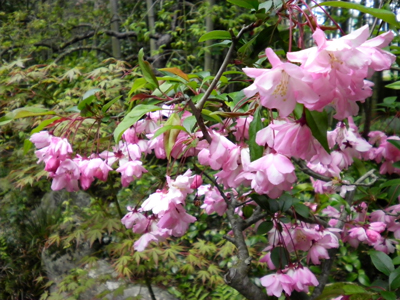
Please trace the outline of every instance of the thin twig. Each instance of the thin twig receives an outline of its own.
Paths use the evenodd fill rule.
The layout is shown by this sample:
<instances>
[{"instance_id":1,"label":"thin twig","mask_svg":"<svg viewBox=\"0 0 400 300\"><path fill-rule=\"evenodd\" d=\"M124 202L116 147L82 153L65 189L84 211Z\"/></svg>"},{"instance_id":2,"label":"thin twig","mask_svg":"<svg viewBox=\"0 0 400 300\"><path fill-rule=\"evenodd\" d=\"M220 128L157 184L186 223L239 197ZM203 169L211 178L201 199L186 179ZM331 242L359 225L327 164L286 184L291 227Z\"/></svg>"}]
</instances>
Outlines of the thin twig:
<instances>
[{"instance_id":1,"label":"thin twig","mask_svg":"<svg viewBox=\"0 0 400 300\"><path fill-rule=\"evenodd\" d=\"M225 70L228 65L234 50L236 46L238 41L242 36L245 32L255 27L257 25L253 24L249 24L251 25L243 26L242 28L238 34L238 35L232 38L232 42L227 54L219 70L208 88L198 103L197 102L196 108L201 111L205 103L213 90L214 89Z\"/></svg>"},{"instance_id":2,"label":"thin twig","mask_svg":"<svg viewBox=\"0 0 400 300\"><path fill-rule=\"evenodd\" d=\"M332 181L332 178L319 174L308 168L305 162L299 159L293 158L292 158L295 163L300 167L300 170L314 178L320 180L327 182Z\"/></svg>"}]
</instances>

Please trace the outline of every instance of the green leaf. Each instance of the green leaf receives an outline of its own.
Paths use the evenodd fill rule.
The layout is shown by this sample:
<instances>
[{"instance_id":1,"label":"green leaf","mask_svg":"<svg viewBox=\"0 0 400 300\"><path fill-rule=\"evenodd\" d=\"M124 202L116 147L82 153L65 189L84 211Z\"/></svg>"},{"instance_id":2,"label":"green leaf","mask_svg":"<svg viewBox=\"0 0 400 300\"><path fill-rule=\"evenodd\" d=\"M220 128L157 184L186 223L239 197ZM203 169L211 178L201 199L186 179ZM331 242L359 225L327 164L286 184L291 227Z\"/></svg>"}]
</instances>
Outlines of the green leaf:
<instances>
[{"instance_id":1,"label":"green leaf","mask_svg":"<svg viewBox=\"0 0 400 300\"><path fill-rule=\"evenodd\" d=\"M107 104L103 106L102 111L104 113L106 113L109 108L119 100L122 96L121 94L120 96L118 96L112 100L107 103Z\"/></svg>"},{"instance_id":2,"label":"green leaf","mask_svg":"<svg viewBox=\"0 0 400 300\"><path fill-rule=\"evenodd\" d=\"M380 188L382 188L390 186L395 186L400 185L400 179L392 179L394 180L390 180L386 182L381 185L380 184Z\"/></svg>"},{"instance_id":3,"label":"green leaf","mask_svg":"<svg viewBox=\"0 0 400 300\"><path fill-rule=\"evenodd\" d=\"M400 140L390 139L390 138L386 140L393 145L398 149L400 149Z\"/></svg>"},{"instance_id":4,"label":"green leaf","mask_svg":"<svg viewBox=\"0 0 400 300\"><path fill-rule=\"evenodd\" d=\"M339 282L338 283L328 284L325 287L323 291L320 296L319 296L314 300L326 300L334 298L345 294L344 293L343 287L348 284L347 283Z\"/></svg>"},{"instance_id":5,"label":"green leaf","mask_svg":"<svg viewBox=\"0 0 400 300\"><path fill-rule=\"evenodd\" d=\"M282 212L286 212L293 204L295 199L289 195L288 194L284 194L279 198L280 210Z\"/></svg>"},{"instance_id":6,"label":"green leaf","mask_svg":"<svg viewBox=\"0 0 400 300\"><path fill-rule=\"evenodd\" d=\"M307 124L311 130L312 134L320 143L327 152L330 153L330 151L327 138L328 122L328 115L326 111L320 112L314 111L310 111L307 109L305 109L305 112Z\"/></svg>"},{"instance_id":7,"label":"green leaf","mask_svg":"<svg viewBox=\"0 0 400 300\"><path fill-rule=\"evenodd\" d=\"M219 39L229 40L232 38L230 33L228 31L220 30L214 30L216 31L211 31L206 33L200 37L199 42L203 42L208 40Z\"/></svg>"},{"instance_id":8,"label":"green leaf","mask_svg":"<svg viewBox=\"0 0 400 300\"><path fill-rule=\"evenodd\" d=\"M80 111L82 111L88 106L96 99L95 95L91 95L80 102L77 107Z\"/></svg>"},{"instance_id":9,"label":"green leaf","mask_svg":"<svg viewBox=\"0 0 400 300\"><path fill-rule=\"evenodd\" d=\"M400 287L400 267L390 273L389 278L389 285L391 290L394 290Z\"/></svg>"},{"instance_id":10,"label":"green leaf","mask_svg":"<svg viewBox=\"0 0 400 300\"><path fill-rule=\"evenodd\" d=\"M219 114L215 114L209 110L205 109L202 109L202 114L203 114L208 117L211 118L220 123L223 123L222 119L217 115Z\"/></svg>"},{"instance_id":11,"label":"green leaf","mask_svg":"<svg viewBox=\"0 0 400 300\"><path fill-rule=\"evenodd\" d=\"M0 126L4 125L12 121L13 120L13 116L11 115L6 115L0 118Z\"/></svg>"},{"instance_id":12,"label":"green leaf","mask_svg":"<svg viewBox=\"0 0 400 300\"><path fill-rule=\"evenodd\" d=\"M130 91L128 95L130 98L133 93L134 93L145 86L147 82L145 78L139 78L135 80Z\"/></svg>"},{"instance_id":13,"label":"green leaf","mask_svg":"<svg viewBox=\"0 0 400 300\"><path fill-rule=\"evenodd\" d=\"M271 259L276 268L280 269L284 269L288 264L288 258L290 257L288 252L286 248L282 247L275 247L271 252Z\"/></svg>"},{"instance_id":14,"label":"green leaf","mask_svg":"<svg viewBox=\"0 0 400 300\"><path fill-rule=\"evenodd\" d=\"M347 285L343 286L343 290L344 290L346 295L358 294L362 293L366 293L367 292L363 287L353 284L355 285Z\"/></svg>"},{"instance_id":15,"label":"green leaf","mask_svg":"<svg viewBox=\"0 0 400 300\"><path fill-rule=\"evenodd\" d=\"M102 90L98 88L93 88L95 89L92 89L88 91L83 95L82 99L84 100L88 98L98 92Z\"/></svg>"},{"instance_id":16,"label":"green leaf","mask_svg":"<svg viewBox=\"0 0 400 300\"><path fill-rule=\"evenodd\" d=\"M390 257L386 254L380 251L370 251L369 254L371 257L372 262L376 268L377 269L381 272L388 276L389 276L390 273L394 271L394 266L392 261Z\"/></svg>"},{"instance_id":17,"label":"green leaf","mask_svg":"<svg viewBox=\"0 0 400 300\"><path fill-rule=\"evenodd\" d=\"M396 256L392 261L394 265L399 265L400 263L400 256Z\"/></svg>"},{"instance_id":18,"label":"green leaf","mask_svg":"<svg viewBox=\"0 0 400 300\"><path fill-rule=\"evenodd\" d=\"M195 116L190 116L186 118L185 118L182 123L183 127L185 128L188 133L192 133L193 128L197 121L196 120Z\"/></svg>"},{"instance_id":19,"label":"green leaf","mask_svg":"<svg viewBox=\"0 0 400 300\"><path fill-rule=\"evenodd\" d=\"M250 9L258 9L259 4L258 0L226 0L229 2L240 7L242 7Z\"/></svg>"},{"instance_id":20,"label":"green leaf","mask_svg":"<svg viewBox=\"0 0 400 300\"><path fill-rule=\"evenodd\" d=\"M143 58L144 54L143 49L144 48L140 49L138 56L139 65L145 79L145 80L153 86L158 88L159 86L158 82L155 75L154 74L150 64L146 61Z\"/></svg>"},{"instance_id":21,"label":"green leaf","mask_svg":"<svg viewBox=\"0 0 400 300\"><path fill-rule=\"evenodd\" d=\"M170 160L171 156L171 152L173 147L175 144L176 139L180 131L180 129L170 129L166 131L165 130L163 139L164 143L164 146L168 160ZM185 130L184 127L180 126L181 122L179 117L177 113L173 113L168 119L165 123L164 127L167 126L179 126Z\"/></svg>"},{"instance_id":22,"label":"green leaf","mask_svg":"<svg viewBox=\"0 0 400 300\"><path fill-rule=\"evenodd\" d=\"M120 140L122 135L129 127L133 125L144 115L149 112L160 110L163 109L159 107L154 105L146 105L140 104L132 109L124 118L118 125L114 131L114 139L116 144L118 144L119 140Z\"/></svg>"},{"instance_id":23,"label":"green leaf","mask_svg":"<svg viewBox=\"0 0 400 300\"><path fill-rule=\"evenodd\" d=\"M362 284L366 286L370 286L371 284L368 276L364 273L360 272L362 270L359 270L358 279L358 281Z\"/></svg>"},{"instance_id":24,"label":"green leaf","mask_svg":"<svg viewBox=\"0 0 400 300\"><path fill-rule=\"evenodd\" d=\"M47 126L51 124L57 120L59 120L61 117L56 116L58 117L53 117L53 118L42 121L38 126L31 131L31 134L37 133L41 131Z\"/></svg>"},{"instance_id":25,"label":"green leaf","mask_svg":"<svg viewBox=\"0 0 400 300\"><path fill-rule=\"evenodd\" d=\"M250 198L254 200L261 208L266 209L268 210L270 206L269 205L269 201L270 199L264 195L255 194L255 193L250 195Z\"/></svg>"},{"instance_id":26,"label":"green leaf","mask_svg":"<svg viewBox=\"0 0 400 300\"><path fill-rule=\"evenodd\" d=\"M9 116L13 118L11 119L16 119L34 116L51 115L57 114L53 111L49 111L48 109L44 109L39 107L30 106L32 107L25 107L17 109L16 109L5 116Z\"/></svg>"},{"instance_id":27,"label":"green leaf","mask_svg":"<svg viewBox=\"0 0 400 300\"><path fill-rule=\"evenodd\" d=\"M296 213L305 218L308 218L309 216L309 208L303 204L301 203L296 203L293 205L296 212Z\"/></svg>"},{"instance_id":28,"label":"green leaf","mask_svg":"<svg viewBox=\"0 0 400 300\"><path fill-rule=\"evenodd\" d=\"M252 213L253 215L254 207L251 205L247 205L242 208L242 209L244 217L248 218L251 217Z\"/></svg>"},{"instance_id":29,"label":"green leaf","mask_svg":"<svg viewBox=\"0 0 400 300\"><path fill-rule=\"evenodd\" d=\"M387 10L374 8L370 8L360 4L351 3L342 1L328 1L320 3L321 6L326 6L339 7L349 9L354 9L364 13L369 14L390 24L396 27L399 27L399 22L397 22L395 14L392 12Z\"/></svg>"},{"instance_id":30,"label":"green leaf","mask_svg":"<svg viewBox=\"0 0 400 300\"><path fill-rule=\"evenodd\" d=\"M257 234L259 235L263 235L269 232L273 227L273 222L271 221L264 221L258 226L257 230Z\"/></svg>"},{"instance_id":31,"label":"green leaf","mask_svg":"<svg viewBox=\"0 0 400 300\"><path fill-rule=\"evenodd\" d=\"M358 278L358 274L353 272L349 273L346 277L346 281L352 282L353 281L357 279Z\"/></svg>"},{"instance_id":32,"label":"green leaf","mask_svg":"<svg viewBox=\"0 0 400 300\"><path fill-rule=\"evenodd\" d=\"M387 88L398 90L400 89L400 81L395 81L397 82L394 82L385 86Z\"/></svg>"},{"instance_id":33,"label":"green leaf","mask_svg":"<svg viewBox=\"0 0 400 300\"><path fill-rule=\"evenodd\" d=\"M180 131L184 131L187 132L186 128L182 127L184 126L176 125L164 125L164 126L158 129L155 133L153 137L152 137L153 139L166 132L172 129L176 129Z\"/></svg>"},{"instance_id":34,"label":"green leaf","mask_svg":"<svg viewBox=\"0 0 400 300\"><path fill-rule=\"evenodd\" d=\"M398 162L393 163L393 167L398 168L400 168L400 161L396 161Z\"/></svg>"},{"instance_id":35,"label":"green leaf","mask_svg":"<svg viewBox=\"0 0 400 300\"><path fill-rule=\"evenodd\" d=\"M396 294L395 292L381 291L380 290L380 295L386 300L396 300Z\"/></svg>"},{"instance_id":36,"label":"green leaf","mask_svg":"<svg viewBox=\"0 0 400 300\"><path fill-rule=\"evenodd\" d=\"M258 159L262 157L264 151L264 147L257 144L256 142L256 138L257 132L261 130L263 126L261 118L261 106L259 106L256 111L254 115L254 119L252 121L249 126L249 140L248 144L249 144L250 155L251 161L257 160Z\"/></svg>"}]
</instances>

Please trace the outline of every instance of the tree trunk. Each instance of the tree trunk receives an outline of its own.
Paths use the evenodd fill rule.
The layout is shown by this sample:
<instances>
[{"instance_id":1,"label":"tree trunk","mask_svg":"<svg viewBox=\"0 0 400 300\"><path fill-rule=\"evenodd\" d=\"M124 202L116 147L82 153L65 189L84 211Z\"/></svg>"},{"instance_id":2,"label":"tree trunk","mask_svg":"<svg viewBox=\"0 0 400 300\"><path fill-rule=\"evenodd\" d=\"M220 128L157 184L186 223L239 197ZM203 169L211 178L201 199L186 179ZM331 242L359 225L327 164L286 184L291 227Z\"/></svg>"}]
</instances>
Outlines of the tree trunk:
<instances>
[{"instance_id":1,"label":"tree trunk","mask_svg":"<svg viewBox=\"0 0 400 300\"><path fill-rule=\"evenodd\" d=\"M206 42L206 46L204 60L204 71L212 71L212 65L211 48L208 47L212 45L212 40L207 40ZM209 4L206 20L206 31L209 32L213 30L214 28L214 23L212 19L212 14L211 14L213 7L215 3L215 0L208 0L208 6Z\"/></svg>"},{"instance_id":2,"label":"tree trunk","mask_svg":"<svg viewBox=\"0 0 400 300\"><path fill-rule=\"evenodd\" d=\"M147 9L148 19L148 25L150 33L153 34L155 33L155 17L153 5L153 1L151 0L146 0ZM151 38L150 41L150 55L153 56L154 56L157 49L156 46L156 42L155 40Z\"/></svg>"},{"instance_id":3,"label":"tree trunk","mask_svg":"<svg viewBox=\"0 0 400 300\"><path fill-rule=\"evenodd\" d=\"M112 14L111 25L111 29L116 32L119 32L118 12L118 0L110 0L111 10ZM121 57L121 48L119 39L115 37L112 37L112 53L115 58L120 59Z\"/></svg>"}]
</instances>

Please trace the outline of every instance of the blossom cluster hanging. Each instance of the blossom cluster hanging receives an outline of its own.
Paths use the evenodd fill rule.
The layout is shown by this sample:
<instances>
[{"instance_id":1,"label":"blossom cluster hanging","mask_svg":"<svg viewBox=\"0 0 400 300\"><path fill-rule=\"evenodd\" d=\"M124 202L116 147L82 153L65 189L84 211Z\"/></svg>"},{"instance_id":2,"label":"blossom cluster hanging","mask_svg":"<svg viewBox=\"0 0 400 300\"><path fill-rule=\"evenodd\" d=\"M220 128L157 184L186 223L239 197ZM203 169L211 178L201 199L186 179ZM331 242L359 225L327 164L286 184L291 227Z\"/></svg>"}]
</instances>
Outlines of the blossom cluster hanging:
<instances>
[{"instance_id":1,"label":"blossom cluster hanging","mask_svg":"<svg viewBox=\"0 0 400 300\"><path fill-rule=\"evenodd\" d=\"M166 149L163 134L155 134L164 124L164 120L181 111L179 122L183 126L184 120L193 115L177 105L166 106L160 111L148 113L122 135L122 140L112 150L84 157L74 153L72 147L65 138L55 137L45 131L32 135L31 140L38 149L36 155L52 179L52 190L65 189L76 192L80 187L87 190L95 179L106 181L110 171L115 170L120 173L122 186L126 187L147 172L142 163L146 156L152 153L159 159L165 159L170 156L175 159L195 157L200 165L215 171L215 182L231 193L242 187L273 199L279 198L285 191L290 191L297 180L292 158L306 161L308 168L317 174L333 179L329 182L311 178L315 193L339 193L342 197L356 188L342 179L342 172L348 169L355 159L374 160L381 164L380 173L400 173L400 169L393 167L392 163L400 160L400 151L388 141L400 139L396 137L387 137L383 132L370 132L368 141L361 137L351 117L358 113L358 102L362 102L372 94L372 83L365 79L374 72L388 69L395 59L394 55L382 50L392 39L394 34L390 31L370 40L367 25L348 35L334 40L327 40L322 30L316 28L313 38L318 46L312 48L287 54L288 62L282 62L271 48L265 50L272 69L244 68L244 72L254 79L254 83L244 90L246 96L253 99L269 110L277 110L279 114L269 125L256 133L255 142L264 148L262 157L251 161L249 148L246 142L250 139L249 126L253 120L252 116L239 117L234 123L229 121L192 133L181 130L171 150ZM290 261L287 265L274 265L271 259L271 251L282 246L289 254L303 252L307 263L320 264L322 259L329 259L328 249L339 247L339 239L355 247L364 243L386 253L392 253L397 242L383 234L393 232L396 239L400 237L400 223L389 214L400 212L399 204L367 215L367 205L362 203L353 206L351 213L347 215L343 226L337 227L342 212L332 206L322 211L331 219L326 227L297 220L291 223L284 223L277 216L272 219L273 226L268 235L269 245L265 248L266 254L260 259L278 273L264 276L260 281L270 296L280 297L283 291L289 296L293 290L307 292L309 287L318 285L317 279L307 267L299 260ZM185 211L186 199L191 195L204 198L201 208L208 214L216 213L221 216L226 212L230 200L228 191L224 194L217 187L202 183L204 179L188 170L174 179L167 175L166 184L143 201L139 207L128 207L128 213L120 220L129 230L142 235L133 246L138 251L143 251L149 243L163 241L170 236L181 237L196 219ZM301 104L310 111L321 111L328 107L332 107L339 122L334 130L327 132L328 150L314 137L304 114L296 118L293 112L297 104ZM205 132L210 136L210 144L205 138ZM243 202L250 200L245 196ZM257 205L253 202L247 205Z\"/></svg>"}]
</instances>

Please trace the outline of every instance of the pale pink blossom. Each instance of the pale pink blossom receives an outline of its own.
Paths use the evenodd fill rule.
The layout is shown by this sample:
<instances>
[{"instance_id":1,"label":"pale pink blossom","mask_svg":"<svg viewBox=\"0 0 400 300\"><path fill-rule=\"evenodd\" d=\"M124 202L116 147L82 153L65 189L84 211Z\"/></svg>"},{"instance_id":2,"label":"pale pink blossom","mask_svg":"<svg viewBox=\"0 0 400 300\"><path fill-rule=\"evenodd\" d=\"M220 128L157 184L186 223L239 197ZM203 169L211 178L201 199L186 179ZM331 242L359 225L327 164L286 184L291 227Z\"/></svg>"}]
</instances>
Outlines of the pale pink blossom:
<instances>
[{"instance_id":1,"label":"pale pink blossom","mask_svg":"<svg viewBox=\"0 0 400 300\"><path fill-rule=\"evenodd\" d=\"M281 117L286 117L295 109L296 102L304 104L305 106L312 105L319 100L318 95L312 90L310 85L312 78L306 74L302 68L290 63L283 63L271 48L267 48L265 52L273 68L269 70L263 69L244 68L243 71L250 77L255 78L254 83L243 91L248 98L258 92L260 95L260 100L262 105L270 109L278 109Z\"/></svg>"},{"instance_id":2,"label":"pale pink blossom","mask_svg":"<svg viewBox=\"0 0 400 300\"><path fill-rule=\"evenodd\" d=\"M126 187L133 181L141 177L143 173L147 173L146 169L142 167L142 162L140 161L131 161L127 162L116 170L116 171L121 173L121 181L123 186Z\"/></svg>"},{"instance_id":3,"label":"pale pink blossom","mask_svg":"<svg viewBox=\"0 0 400 300\"><path fill-rule=\"evenodd\" d=\"M56 191L65 188L70 192L77 191L79 190L78 181L80 177L80 171L78 165L73 161L69 159L65 159L65 160L61 162L58 168L53 177L52 186L51 184L51 189Z\"/></svg>"},{"instance_id":4,"label":"pale pink blossom","mask_svg":"<svg viewBox=\"0 0 400 300\"><path fill-rule=\"evenodd\" d=\"M52 137L49 133L48 131L41 131L41 132L33 134L30 139L31 142L34 143L36 148L39 149L46 147L50 145L51 137Z\"/></svg>"},{"instance_id":5,"label":"pale pink blossom","mask_svg":"<svg viewBox=\"0 0 400 300\"><path fill-rule=\"evenodd\" d=\"M279 297L282 295L282 291L285 291L286 294L291 295L291 293L294 289L294 285L295 283L293 279L289 276L285 274L281 273L276 273L278 274L273 274L267 275L261 278L260 279L261 283L266 289L268 295L270 296L274 296Z\"/></svg>"}]
</instances>

